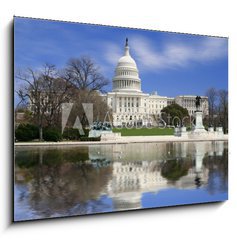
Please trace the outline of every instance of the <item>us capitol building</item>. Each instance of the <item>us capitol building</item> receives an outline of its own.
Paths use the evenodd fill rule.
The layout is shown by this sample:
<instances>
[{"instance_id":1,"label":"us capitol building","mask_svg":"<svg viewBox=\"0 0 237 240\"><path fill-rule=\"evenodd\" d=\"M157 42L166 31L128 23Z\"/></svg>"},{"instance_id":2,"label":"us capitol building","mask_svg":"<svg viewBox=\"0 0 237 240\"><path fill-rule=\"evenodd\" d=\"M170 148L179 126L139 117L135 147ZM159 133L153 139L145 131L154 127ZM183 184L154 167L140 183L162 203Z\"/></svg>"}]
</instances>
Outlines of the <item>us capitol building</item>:
<instances>
[{"instance_id":1,"label":"us capitol building","mask_svg":"<svg viewBox=\"0 0 237 240\"><path fill-rule=\"evenodd\" d=\"M135 60L131 56L129 50L128 39L126 39L124 54L118 61L117 66L115 70L115 74L112 80L112 91L102 95L105 100L112 111L113 115L113 122L114 126L135 125L133 124L148 125L146 124L155 125L155 116L159 116L163 108L171 104L176 103L189 111L189 115L194 115L193 114L196 109L195 104L195 100L196 96L190 95L183 95L172 97L162 96L158 95L156 91L150 94L142 92L141 87L141 80L139 77L139 72ZM205 96L201 96L201 109L204 115L208 115L208 98Z\"/></svg>"}]
</instances>

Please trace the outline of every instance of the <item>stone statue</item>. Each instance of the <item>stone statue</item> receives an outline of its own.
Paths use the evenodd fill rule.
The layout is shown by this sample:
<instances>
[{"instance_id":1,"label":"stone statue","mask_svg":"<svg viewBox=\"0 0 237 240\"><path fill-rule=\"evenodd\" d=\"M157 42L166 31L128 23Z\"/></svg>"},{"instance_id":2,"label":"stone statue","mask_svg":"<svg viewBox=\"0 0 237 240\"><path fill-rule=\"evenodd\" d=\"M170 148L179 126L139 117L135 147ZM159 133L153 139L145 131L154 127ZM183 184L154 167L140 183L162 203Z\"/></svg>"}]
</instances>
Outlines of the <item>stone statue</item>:
<instances>
[{"instance_id":1,"label":"stone statue","mask_svg":"<svg viewBox=\"0 0 237 240\"><path fill-rule=\"evenodd\" d=\"M198 96L196 98L196 109L199 109L201 104L200 103L201 98L202 97Z\"/></svg>"},{"instance_id":2,"label":"stone statue","mask_svg":"<svg viewBox=\"0 0 237 240\"><path fill-rule=\"evenodd\" d=\"M126 38L126 43L125 45L127 48L128 44L128 38Z\"/></svg>"},{"instance_id":3,"label":"stone statue","mask_svg":"<svg viewBox=\"0 0 237 240\"><path fill-rule=\"evenodd\" d=\"M92 128L91 128L92 130L105 131L111 131L112 129L111 124L108 122L104 122L96 121L95 123L94 121Z\"/></svg>"}]
</instances>

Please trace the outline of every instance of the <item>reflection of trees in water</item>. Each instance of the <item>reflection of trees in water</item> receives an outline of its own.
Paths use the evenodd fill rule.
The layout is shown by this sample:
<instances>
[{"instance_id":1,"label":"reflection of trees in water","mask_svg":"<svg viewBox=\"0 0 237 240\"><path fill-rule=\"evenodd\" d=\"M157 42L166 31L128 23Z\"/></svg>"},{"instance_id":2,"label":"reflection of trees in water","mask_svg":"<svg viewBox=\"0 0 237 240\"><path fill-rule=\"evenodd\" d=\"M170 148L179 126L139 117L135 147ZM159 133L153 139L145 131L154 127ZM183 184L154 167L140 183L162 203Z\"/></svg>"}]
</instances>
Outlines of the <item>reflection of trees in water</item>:
<instances>
[{"instance_id":1,"label":"reflection of trees in water","mask_svg":"<svg viewBox=\"0 0 237 240\"><path fill-rule=\"evenodd\" d=\"M180 179L182 177L188 174L188 171L191 166L192 168L192 163L190 160L186 159L173 159L164 162L161 169L161 175L168 180L172 181L176 181Z\"/></svg>"},{"instance_id":2,"label":"reflection of trees in water","mask_svg":"<svg viewBox=\"0 0 237 240\"><path fill-rule=\"evenodd\" d=\"M41 147L23 150L21 151L16 151L15 161L17 166L21 168L29 168L43 163L45 165L55 165L60 164L66 162L76 162L76 163L85 161L89 159L88 148L87 146L86 146L78 148L74 147L68 148L47 148Z\"/></svg>"},{"instance_id":3,"label":"reflection of trees in water","mask_svg":"<svg viewBox=\"0 0 237 240\"><path fill-rule=\"evenodd\" d=\"M112 167L108 166L108 167L95 168L90 164L83 163L74 159L64 158L59 157L57 161L53 158L60 153L52 151L48 152L47 151L43 153L43 162L39 152L30 155L19 163L19 162L16 156L17 169L16 174L19 176L15 180L22 183L28 182L29 192L29 204L31 208L43 217L49 217L54 214L65 215L83 214L86 211L96 211L97 208L104 208L102 201L97 200L101 195L107 184L112 172ZM67 152L68 157L74 154ZM24 177L27 176L31 176L30 179ZM76 208L71 212L72 207ZM28 159L32 164L28 164ZM38 155L38 161L36 158ZM22 173L22 177L19 177Z\"/></svg>"},{"instance_id":4,"label":"reflection of trees in water","mask_svg":"<svg viewBox=\"0 0 237 240\"><path fill-rule=\"evenodd\" d=\"M222 156L216 156L218 155L212 156L206 156L203 161L204 166L206 166L209 170L209 175L207 189L209 193L213 194L217 192L223 192L227 190L228 186L228 149L225 148Z\"/></svg>"}]
</instances>

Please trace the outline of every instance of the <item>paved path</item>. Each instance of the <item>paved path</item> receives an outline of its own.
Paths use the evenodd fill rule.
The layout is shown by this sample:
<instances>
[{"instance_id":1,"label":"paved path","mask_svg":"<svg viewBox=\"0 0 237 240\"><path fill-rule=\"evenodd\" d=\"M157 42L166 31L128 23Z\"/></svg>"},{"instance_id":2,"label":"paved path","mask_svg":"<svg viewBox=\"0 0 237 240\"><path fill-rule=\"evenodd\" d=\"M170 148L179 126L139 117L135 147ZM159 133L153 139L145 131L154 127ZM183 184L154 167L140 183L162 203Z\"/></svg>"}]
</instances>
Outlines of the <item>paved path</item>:
<instances>
[{"instance_id":1,"label":"paved path","mask_svg":"<svg viewBox=\"0 0 237 240\"><path fill-rule=\"evenodd\" d=\"M15 146L48 146L69 145L93 145L110 144L114 144L135 143L140 143L161 142L182 142L203 141L228 141L228 135L225 135L220 137L212 136L198 136L194 138L190 138L186 136L179 137L173 136L130 136L122 137L115 139L106 140L100 141L83 142L79 141L72 141L52 142L21 142L15 143Z\"/></svg>"}]
</instances>

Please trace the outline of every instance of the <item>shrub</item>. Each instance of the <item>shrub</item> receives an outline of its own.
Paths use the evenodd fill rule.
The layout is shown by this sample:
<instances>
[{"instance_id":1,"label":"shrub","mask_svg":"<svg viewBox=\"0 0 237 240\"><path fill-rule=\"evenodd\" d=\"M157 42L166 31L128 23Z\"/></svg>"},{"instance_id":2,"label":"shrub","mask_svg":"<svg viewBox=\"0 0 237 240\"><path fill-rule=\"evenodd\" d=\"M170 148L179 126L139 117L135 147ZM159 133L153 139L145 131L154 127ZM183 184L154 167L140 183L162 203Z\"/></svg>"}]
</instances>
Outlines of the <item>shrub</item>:
<instances>
[{"instance_id":1,"label":"shrub","mask_svg":"<svg viewBox=\"0 0 237 240\"><path fill-rule=\"evenodd\" d=\"M164 119L167 124L168 120L168 115L170 115L172 124L174 125L178 124L182 124L182 122L179 122L177 118L181 121L185 118L183 117L189 116L188 110L175 103L176 104L172 104L165 107L161 110L162 113L166 113L162 115L163 121Z\"/></svg>"},{"instance_id":2,"label":"shrub","mask_svg":"<svg viewBox=\"0 0 237 240\"><path fill-rule=\"evenodd\" d=\"M83 128L84 134L86 134L81 136L84 137L88 137L89 136L89 132L90 130L86 128Z\"/></svg>"},{"instance_id":3,"label":"shrub","mask_svg":"<svg viewBox=\"0 0 237 240\"><path fill-rule=\"evenodd\" d=\"M191 127L190 125L186 127L187 132L188 131L191 131L192 129L192 125Z\"/></svg>"},{"instance_id":4,"label":"shrub","mask_svg":"<svg viewBox=\"0 0 237 240\"><path fill-rule=\"evenodd\" d=\"M52 128L46 128L45 130L44 128L43 135L43 139L46 141L52 141L56 142L61 140L62 139L62 135L60 131L58 129Z\"/></svg>"},{"instance_id":5,"label":"shrub","mask_svg":"<svg viewBox=\"0 0 237 240\"><path fill-rule=\"evenodd\" d=\"M79 130L75 128L65 128L63 134L63 136L61 136L65 139L70 140L79 140L80 137Z\"/></svg>"},{"instance_id":6,"label":"shrub","mask_svg":"<svg viewBox=\"0 0 237 240\"><path fill-rule=\"evenodd\" d=\"M15 133L15 139L18 141L31 141L39 138L39 128L37 126L30 124L21 124L16 128Z\"/></svg>"},{"instance_id":7,"label":"shrub","mask_svg":"<svg viewBox=\"0 0 237 240\"><path fill-rule=\"evenodd\" d=\"M102 139L99 137L80 137L80 140L83 141L99 141Z\"/></svg>"}]
</instances>

